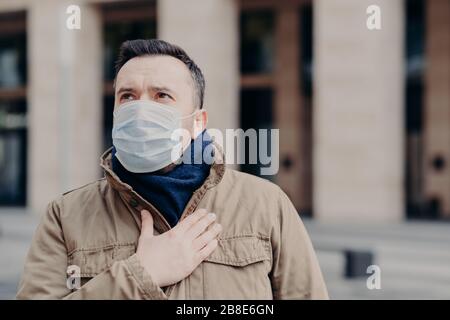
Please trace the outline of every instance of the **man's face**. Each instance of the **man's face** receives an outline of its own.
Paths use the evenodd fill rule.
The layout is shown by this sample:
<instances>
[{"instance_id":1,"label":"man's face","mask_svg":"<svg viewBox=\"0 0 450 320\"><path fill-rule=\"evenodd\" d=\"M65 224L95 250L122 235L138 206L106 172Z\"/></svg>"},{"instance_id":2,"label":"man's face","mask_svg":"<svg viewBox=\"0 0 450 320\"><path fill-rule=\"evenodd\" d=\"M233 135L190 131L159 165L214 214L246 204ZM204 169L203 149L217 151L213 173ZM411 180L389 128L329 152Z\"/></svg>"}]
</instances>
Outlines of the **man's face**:
<instances>
[{"instance_id":1,"label":"man's face","mask_svg":"<svg viewBox=\"0 0 450 320\"><path fill-rule=\"evenodd\" d=\"M196 95L194 83L190 73L188 69L183 62L170 56L162 56L146 56L136 57L126 62L120 70L117 75L115 86L115 98L114 111L123 103L136 100L148 100L172 106L178 109L182 116L186 116L199 109L195 104L196 100ZM203 110L195 115L182 121L182 127L190 132L191 138L195 138L206 126L207 118L206 112ZM184 141L184 146L188 142Z\"/></svg>"}]
</instances>

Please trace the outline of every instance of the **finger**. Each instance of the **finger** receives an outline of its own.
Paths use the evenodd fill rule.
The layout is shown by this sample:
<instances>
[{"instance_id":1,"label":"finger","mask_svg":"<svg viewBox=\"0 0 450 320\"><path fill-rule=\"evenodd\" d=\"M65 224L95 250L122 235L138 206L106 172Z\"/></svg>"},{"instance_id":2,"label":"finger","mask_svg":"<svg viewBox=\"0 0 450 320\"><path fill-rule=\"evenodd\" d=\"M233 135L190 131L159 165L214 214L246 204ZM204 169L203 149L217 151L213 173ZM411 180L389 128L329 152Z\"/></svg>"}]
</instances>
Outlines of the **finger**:
<instances>
[{"instance_id":1,"label":"finger","mask_svg":"<svg viewBox=\"0 0 450 320\"><path fill-rule=\"evenodd\" d=\"M206 246L197 253L197 263L199 264L204 260L216 249L218 244L218 240L216 239L211 240Z\"/></svg>"},{"instance_id":2,"label":"finger","mask_svg":"<svg viewBox=\"0 0 450 320\"><path fill-rule=\"evenodd\" d=\"M142 220L141 234L146 233L151 236L153 236L153 218L151 214L146 210L142 210L141 213L141 222Z\"/></svg>"},{"instance_id":3,"label":"finger","mask_svg":"<svg viewBox=\"0 0 450 320\"><path fill-rule=\"evenodd\" d=\"M184 219L178 224L176 225L174 229L175 229L179 232L184 233L192 227L196 222L202 218L207 214L207 210L202 208L197 210L193 213Z\"/></svg>"},{"instance_id":4,"label":"finger","mask_svg":"<svg viewBox=\"0 0 450 320\"><path fill-rule=\"evenodd\" d=\"M195 223L187 232L187 236L192 240L196 239L199 235L203 233L208 226L216 220L216 215L213 213L209 213Z\"/></svg>"},{"instance_id":5,"label":"finger","mask_svg":"<svg viewBox=\"0 0 450 320\"><path fill-rule=\"evenodd\" d=\"M197 238L194 240L193 245L195 250L198 251L200 250L207 245L207 244L218 236L222 229L221 225L217 223L215 223L211 228L202 234Z\"/></svg>"}]
</instances>

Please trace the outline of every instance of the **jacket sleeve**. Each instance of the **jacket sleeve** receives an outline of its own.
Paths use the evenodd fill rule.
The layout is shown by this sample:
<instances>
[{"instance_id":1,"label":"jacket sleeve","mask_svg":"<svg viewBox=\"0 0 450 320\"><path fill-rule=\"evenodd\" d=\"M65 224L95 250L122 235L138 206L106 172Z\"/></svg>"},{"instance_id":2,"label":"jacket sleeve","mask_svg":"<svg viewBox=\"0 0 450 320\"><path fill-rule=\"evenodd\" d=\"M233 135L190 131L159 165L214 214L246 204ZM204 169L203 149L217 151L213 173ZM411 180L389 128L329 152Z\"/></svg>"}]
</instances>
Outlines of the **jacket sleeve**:
<instances>
[{"instance_id":1,"label":"jacket sleeve","mask_svg":"<svg viewBox=\"0 0 450 320\"><path fill-rule=\"evenodd\" d=\"M328 299L327 289L310 239L297 211L285 193L279 188L279 211L277 214L277 222L272 232L272 242L273 264L271 274L272 287L274 299Z\"/></svg>"},{"instance_id":2,"label":"jacket sleeve","mask_svg":"<svg viewBox=\"0 0 450 320\"><path fill-rule=\"evenodd\" d=\"M167 299L166 295L152 280L150 276L141 265L135 254L124 260L116 261L106 270L91 279L77 290L73 291L66 286L67 276L66 272L68 265L67 251L60 219L60 210L57 202L51 202L36 231L26 259L24 270L18 289L16 299Z\"/></svg>"}]
</instances>

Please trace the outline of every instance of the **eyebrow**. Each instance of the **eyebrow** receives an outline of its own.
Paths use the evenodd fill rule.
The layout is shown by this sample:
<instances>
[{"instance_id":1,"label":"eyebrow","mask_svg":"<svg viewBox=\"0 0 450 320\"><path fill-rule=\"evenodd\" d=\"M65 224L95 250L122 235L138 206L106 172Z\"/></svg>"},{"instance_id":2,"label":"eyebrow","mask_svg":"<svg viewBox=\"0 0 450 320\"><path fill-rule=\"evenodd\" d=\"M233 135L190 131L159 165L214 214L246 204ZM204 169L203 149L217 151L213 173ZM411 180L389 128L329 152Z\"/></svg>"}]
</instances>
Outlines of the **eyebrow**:
<instances>
[{"instance_id":1,"label":"eyebrow","mask_svg":"<svg viewBox=\"0 0 450 320\"><path fill-rule=\"evenodd\" d=\"M135 90L133 88L129 87L122 87L117 91L117 95L118 94L125 92L134 92Z\"/></svg>"},{"instance_id":2,"label":"eyebrow","mask_svg":"<svg viewBox=\"0 0 450 320\"><path fill-rule=\"evenodd\" d=\"M174 95L175 95L175 92L171 89L167 87L163 86L153 86L149 88L153 89L151 90L158 91L166 91Z\"/></svg>"},{"instance_id":3,"label":"eyebrow","mask_svg":"<svg viewBox=\"0 0 450 320\"><path fill-rule=\"evenodd\" d=\"M155 91L166 91L174 95L175 95L175 92L171 89L167 87L163 86L152 86L148 89ZM117 91L117 95L118 94L125 92L132 92L136 91L134 88L130 87L122 87Z\"/></svg>"}]
</instances>

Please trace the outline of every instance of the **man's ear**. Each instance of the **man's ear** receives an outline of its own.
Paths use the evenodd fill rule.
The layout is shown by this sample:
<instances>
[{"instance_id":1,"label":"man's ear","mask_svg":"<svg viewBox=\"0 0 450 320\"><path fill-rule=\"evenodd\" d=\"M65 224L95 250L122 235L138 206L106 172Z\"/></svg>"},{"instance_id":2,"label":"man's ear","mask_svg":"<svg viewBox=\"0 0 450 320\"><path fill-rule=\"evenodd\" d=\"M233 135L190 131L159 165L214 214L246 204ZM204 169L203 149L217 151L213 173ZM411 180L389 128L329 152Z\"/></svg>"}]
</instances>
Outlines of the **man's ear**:
<instances>
[{"instance_id":1,"label":"man's ear","mask_svg":"<svg viewBox=\"0 0 450 320\"><path fill-rule=\"evenodd\" d=\"M203 132L204 129L206 129L208 120L208 115L206 110L200 108L194 118L194 125L193 136L192 138L194 139Z\"/></svg>"}]
</instances>

